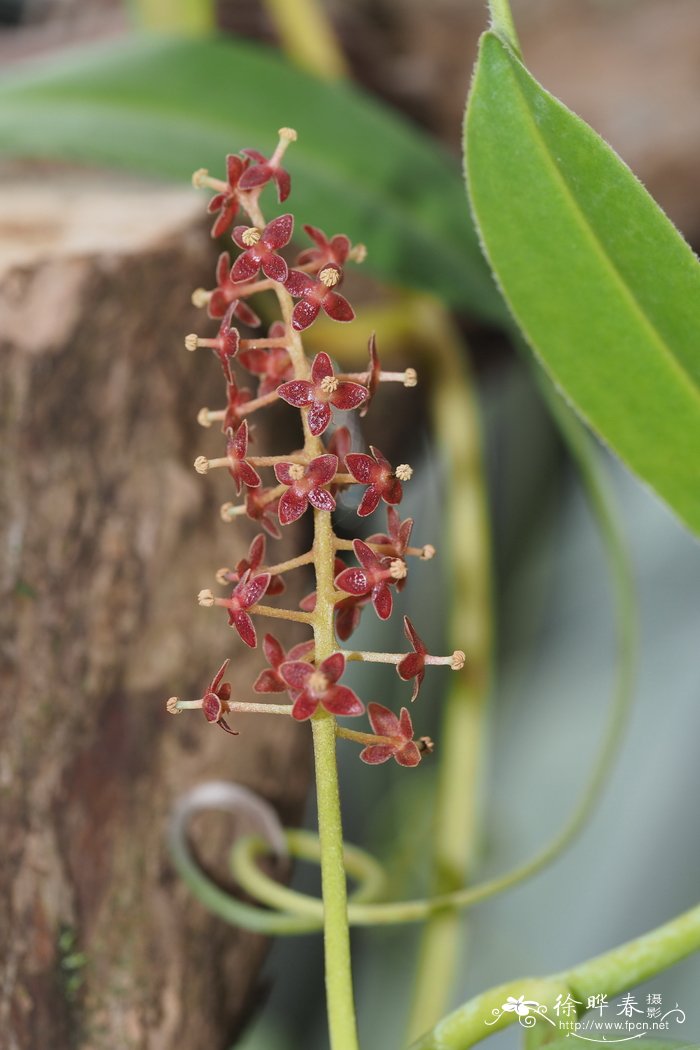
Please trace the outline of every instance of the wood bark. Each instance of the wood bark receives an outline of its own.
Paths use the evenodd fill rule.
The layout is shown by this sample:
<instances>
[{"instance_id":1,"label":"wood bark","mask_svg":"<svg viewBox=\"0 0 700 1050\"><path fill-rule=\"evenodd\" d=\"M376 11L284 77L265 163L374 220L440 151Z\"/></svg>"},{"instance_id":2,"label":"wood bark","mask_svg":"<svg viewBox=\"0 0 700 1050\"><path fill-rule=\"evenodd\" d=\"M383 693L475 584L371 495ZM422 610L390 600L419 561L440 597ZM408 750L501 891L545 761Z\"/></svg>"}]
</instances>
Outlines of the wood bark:
<instances>
[{"instance_id":1,"label":"wood bark","mask_svg":"<svg viewBox=\"0 0 700 1050\"><path fill-rule=\"evenodd\" d=\"M254 529L223 525L218 503L233 497L225 473L201 479L191 467L196 454L220 454L220 435L197 427L196 410L224 400L219 367L206 351L184 351L183 334L214 327L188 304L193 286L211 284L213 255L197 194L35 167L32 174L5 171L0 209L0 310L2 621L0 784L0 966L0 1044L8 1050L225 1050L259 997L258 979L267 942L210 917L179 881L164 849L164 826L174 796L202 779L223 778L246 784L273 802L286 823L298 820L308 784L308 734L285 718L240 720L241 737L231 738L193 711L174 719L164 711L168 695L196 698L228 655L235 695L245 698L262 659L235 639L220 611L197 608L196 592L212 584L215 568L243 556ZM196 829L210 862L226 855L231 828L223 818L205 817Z\"/></svg>"}]
</instances>

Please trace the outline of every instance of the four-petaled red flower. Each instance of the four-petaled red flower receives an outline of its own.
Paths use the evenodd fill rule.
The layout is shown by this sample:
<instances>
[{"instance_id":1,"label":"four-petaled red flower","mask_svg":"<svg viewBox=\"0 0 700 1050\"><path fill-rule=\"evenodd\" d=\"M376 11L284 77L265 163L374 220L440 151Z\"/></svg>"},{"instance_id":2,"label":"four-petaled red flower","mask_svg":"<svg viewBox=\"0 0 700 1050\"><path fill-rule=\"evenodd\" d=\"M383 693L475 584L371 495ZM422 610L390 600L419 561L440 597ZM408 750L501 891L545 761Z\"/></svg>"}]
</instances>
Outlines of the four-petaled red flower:
<instances>
[{"instance_id":1,"label":"four-petaled red flower","mask_svg":"<svg viewBox=\"0 0 700 1050\"><path fill-rule=\"evenodd\" d=\"M267 590L270 580L270 574L266 573L251 577L250 569L244 575L234 589L230 598L227 602L229 625L234 627L245 644L252 648L257 647L257 638L255 629L252 619L246 610L257 603L263 596Z\"/></svg>"},{"instance_id":2,"label":"four-petaled red flower","mask_svg":"<svg viewBox=\"0 0 700 1050\"><path fill-rule=\"evenodd\" d=\"M421 759L421 751L413 739L413 727L410 715L406 708L402 708L399 717L382 705L372 702L367 707L370 724L375 734L388 739L364 748L359 757L367 764L381 764L393 757L399 765L410 767L418 765Z\"/></svg>"},{"instance_id":3,"label":"four-petaled red flower","mask_svg":"<svg viewBox=\"0 0 700 1050\"><path fill-rule=\"evenodd\" d=\"M315 321L321 309L331 318L337 321L346 322L352 321L355 315L353 309L347 300L332 289L342 280L342 274L338 266L328 265L320 271L318 278L313 278L299 270L291 270L285 282L285 286L291 295L301 300L295 305L292 316L292 326L297 331L303 331Z\"/></svg>"},{"instance_id":4,"label":"four-petaled red flower","mask_svg":"<svg viewBox=\"0 0 700 1050\"><path fill-rule=\"evenodd\" d=\"M351 595L334 603L335 632L339 641L346 641L354 632L359 625L362 609L369 601L369 595L363 594L361 595ZM316 606L317 594L313 591L299 602L299 608L304 611L313 612ZM336 578L346 567L342 559L335 557L334 573Z\"/></svg>"},{"instance_id":5,"label":"four-petaled red flower","mask_svg":"<svg viewBox=\"0 0 700 1050\"><path fill-rule=\"evenodd\" d=\"M337 470L338 461L335 456L327 454L315 458L305 468L299 464L285 462L276 464L274 470L279 482L289 487L279 500L278 515L281 526L295 521L303 515L309 504L318 509L329 511L336 509L335 499L323 486L330 482Z\"/></svg>"},{"instance_id":6,"label":"four-petaled red flower","mask_svg":"<svg viewBox=\"0 0 700 1050\"><path fill-rule=\"evenodd\" d=\"M282 346L265 348L259 347L241 351L238 356L239 363L248 371L260 377L260 381L257 394L263 396L277 389L280 384L292 378L294 373L293 365L287 349ZM282 322L276 321L271 326L268 334L270 338L282 338L285 334L285 327Z\"/></svg>"},{"instance_id":7,"label":"four-petaled red flower","mask_svg":"<svg viewBox=\"0 0 700 1050\"><path fill-rule=\"evenodd\" d=\"M230 430L227 433L226 452L229 463L228 472L234 480L237 494L240 495L242 483L249 488L258 488L261 484L261 479L257 472L246 460L249 437L247 419L243 421L236 431Z\"/></svg>"},{"instance_id":8,"label":"four-petaled red flower","mask_svg":"<svg viewBox=\"0 0 700 1050\"><path fill-rule=\"evenodd\" d=\"M227 383L227 402L222 429L225 432L238 426L243 418L243 414L238 410L252 398L251 391L247 388L239 388L232 374L231 381Z\"/></svg>"},{"instance_id":9,"label":"four-petaled red flower","mask_svg":"<svg viewBox=\"0 0 700 1050\"><path fill-rule=\"evenodd\" d=\"M239 560L234 571L226 570L216 575L220 582L238 583L247 571L254 575L264 562L266 550L266 538L264 534L258 533L251 542L248 551L247 556ZM286 587L283 577L279 575L272 575L266 592L268 596L275 596L284 592Z\"/></svg>"},{"instance_id":10,"label":"four-petaled red flower","mask_svg":"<svg viewBox=\"0 0 700 1050\"><path fill-rule=\"evenodd\" d=\"M279 672L287 687L297 694L292 709L292 716L300 721L310 718L320 705L332 714L350 716L361 715L364 711L364 706L354 692L347 687L337 684L345 669L345 657L340 653L334 653L315 667L306 662L298 661L287 661L280 666Z\"/></svg>"},{"instance_id":11,"label":"four-petaled red flower","mask_svg":"<svg viewBox=\"0 0 700 1050\"><path fill-rule=\"evenodd\" d=\"M266 634L263 640L263 650L270 667L263 670L258 676L253 686L255 692L268 693L276 693L290 691L288 684L284 681L279 672L280 666L286 661L298 662L307 658L314 651L315 643L313 639L297 644L286 653L277 639L272 634ZM291 691L292 698L296 698L296 693Z\"/></svg>"},{"instance_id":12,"label":"four-petaled red flower","mask_svg":"<svg viewBox=\"0 0 700 1050\"><path fill-rule=\"evenodd\" d=\"M409 543L414 521L409 517L402 522L399 515L393 507L387 505L387 534L373 534L367 538L366 542L391 548L387 553L393 558L403 559ZM405 585L407 577L397 581L397 590L401 591Z\"/></svg>"},{"instance_id":13,"label":"four-petaled red flower","mask_svg":"<svg viewBox=\"0 0 700 1050\"><path fill-rule=\"evenodd\" d=\"M243 251L236 260L231 271L231 280L235 282L244 282L256 278L261 268L266 277L275 281L284 283L288 275L288 267L284 259L275 253L289 243L293 230L293 218L291 214L285 214L273 220L261 231L256 227L236 226L233 231L233 240Z\"/></svg>"},{"instance_id":14,"label":"four-petaled red flower","mask_svg":"<svg viewBox=\"0 0 700 1050\"><path fill-rule=\"evenodd\" d=\"M361 453L351 453L346 456L346 467L356 481L369 486L364 493L357 512L359 516L367 516L374 512L382 499L388 504L400 504L403 494L401 482L396 476L390 463L375 446L370 446L371 456Z\"/></svg>"},{"instance_id":15,"label":"four-petaled red flower","mask_svg":"<svg viewBox=\"0 0 700 1050\"><path fill-rule=\"evenodd\" d=\"M362 404L368 397L366 388L358 383L337 380L329 355L322 351L316 355L311 367L311 381L296 379L281 385L278 389L279 397L295 407L308 409L307 418L310 432L315 436L322 434L328 427L332 416L332 406L344 411L352 410Z\"/></svg>"},{"instance_id":16,"label":"four-petaled red flower","mask_svg":"<svg viewBox=\"0 0 700 1050\"><path fill-rule=\"evenodd\" d=\"M377 556L366 543L359 539L355 539L352 547L361 566L343 569L335 578L335 586L346 593L356 596L369 595L376 612L380 619L385 620L391 616L393 600L389 585L395 583L406 575L406 566L401 560Z\"/></svg>"},{"instance_id":17,"label":"four-petaled red flower","mask_svg":"<svg viewBox=\"0 0 700 1050\"><path fill-rule=\"evenodd\" d=\"M304 225L303 229L315 244L315 246L303 250L297 258L296 265L301 266L312 264L319 270L328 265L334 265L341 268L346 261L351 248L351 243L348 237L343 234L336 235L329 239L323 231L310 225Z\"/></svg>"},{"instance_id":18,"label":"four-petaled red flower","mask_svg":"<svg viewBox=\"0 0 700 1050\"><path fill-rule=\"evenodd\" d=\"M246 191L264 186L272 179L276 184L279 204L285 201L289 195L291 187L291 180L287 171L277 164L273 164L263 154L253 149L245 149L241 152L257 163L247 168L240 180L239 187Z\"/></svg>"},{"instance_id":19,"label":"four-petaled red flower","mask_svg":"<svg viewBox=\"0 0 700 1050\"><path fill-rule=\"evenodd\" d=\"M261 323L260 318L248 305L243 298L247 291L246 284L234 284L231 279L231 269L230 258L228 252L223 252L219 257L216 269L217 286L211 294L208 304L208 313L211 318L216 319L225 317L229 311L243 323L251 327L258 327Z\"/></svg>"},{"instance_id":20,"label":"four-petaled red flower","mask_svg":"<svg viewBox=\"0 0 700 1050\"><path fill-rule=\"evenodd\" d=\"M218 725L232 735L238 735L237 731L230 728L223 715L230 710L229 703L231 692L231 687L229 683L221 683L230 661L226 659L210 683L202 699L202 710L207 721Z\"/></svg>"},{"instance_id":21,"label":"four-petaled red flower","mask_svg":"<svg viewBox=\"0 0 700 1050\"><path fill-rule=\"evenodd\" d=\"M281 532L278 526L276 518L278 507L278 499L270 499L271 488L260 488L249 490L246 495L246 515L249 519L259 522L266 532L275 539L281 538Z\"/></svg>"},{"instance_id":22,"label":"four-petaled red flower","mask_svg":"<svg viewBox=\"0 0 700 1050\"><path fill-rule=\"evenodd\" d=\"M411 701L415 701L419 693L425 674L425 657L427 653L427 648L415 630L409 618L404 615L404 629L406 636L414 651L404 656L397 666L397 672L402 679L407 681L413 678L414 682Z\"/></svg>"},{"instance_id":23,"label":"four-petaled red flower","mask_svg":"<svg viewBox=\"0 0 700 1050\"><path fill-rule=\"evenodd\" d=\"M219 213L212 227L211 233L212 237L219 237L231 226L239 208L239 196L240 180L247 167L249 162L236 155L227 155L226 159L227 183L228 189L215 195L210 201L208 207L208 213Z\"/></svg>"}]
</instances>

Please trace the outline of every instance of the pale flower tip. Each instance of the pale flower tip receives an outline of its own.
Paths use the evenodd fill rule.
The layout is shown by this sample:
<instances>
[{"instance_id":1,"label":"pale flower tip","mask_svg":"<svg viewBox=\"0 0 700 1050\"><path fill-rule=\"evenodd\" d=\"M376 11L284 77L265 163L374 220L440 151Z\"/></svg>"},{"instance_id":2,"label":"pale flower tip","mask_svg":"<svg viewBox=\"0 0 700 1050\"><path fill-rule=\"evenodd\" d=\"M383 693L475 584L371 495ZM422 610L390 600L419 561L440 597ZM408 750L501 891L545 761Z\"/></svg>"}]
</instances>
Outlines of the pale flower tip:
<instances>
[{"instance_id":1,"label":"pale flower tip","mask_svg":"<svg viewBox=\"0 0 700 1050\"><path fill-rule=\"evenodd\" d=\"M211 293L202 288L196 288L192 294L191 299L192 304L197 308L205 307L208 303L211 297Z\"/></svg>"},{"instance_id":2,"label":"pale flower tip","mask_svg":"<svg viewBox=\"0 0 700 1050\"><path fill-rule=\"evenodd\" d=\"M241 238L246 247L253 247L260 241L261 235L261 231L256 227L251 227L244 231Z\"/></svg>"},{"instance_id":3,"label":"pale flower tip","mask_svg":"<svg viewBox=\"0 0 700 1050\"><path fill-rule=\"evenodd\" d=\"M305 473L305 469L303 465L298 463L293 463L289 469L289 475L291 479L295 481L299 480L304 477Z\"/></svg>"},{"instance_id":4,"label":"pale flower tip","mask_svg":"<svg viewBox=\"0 0 700 1050\"><path fill-rule=\"evenodd\" d=\"M203 456L198 456L194 462L194 467L198 474L207 474L209 470L209 460Z\"/></svg>"},{"instance_id":5,"label":"pale flower tip","mask_svg":"<svg viewBox=\"0 0 700 1050\"><path fill-rule=\"evenodd\" d=\"M220 508L220 515L223 521L228 523L233 520L233 516L232 512L234 508L234 504L231 502L227 502L222 504Z\"/></svg>"},{"instance_id":6,"label":"pale flower tip","mask_svg":"<svg viewBox=\"0 0 700 1050\"><path fill-rule=\"evenodd\" d=\"M227 567L222 567L216 571L215 576L216 581L219 585L224 586L230 582L231 569Z\"/></svg>"},{"instance_id":7,"label":"pale flower tip","mask_svg":"<svg viewBox=\"0 0 700 1050\"><path fill-rule=\"evenodd\" d=\"M418 378L416 370L413 368L407 368L405 371L403 385L407 388L411 388L416 386L418 382Z\"/></svg>"},{"instance_id":8,"label":"pale flower tip","mask_svg":"<svg viewBox=\"0 0 700 1050\"><path fill-rule=\"evenodd\" d=\"M209 177L209 171L205 168L200 168L195 171L192 176L192 184L194 188L204 188L206 184L205 180Z\"/></svg>"},{"instance_id":9,"label":"pale flower tip","mask_svg":"<svg viewBox=\"0 0 700 1050\"><path fill-rule=\"evenodd\" d=\"M405 562L399 558L391 560L389 567L389 571L392 579L399 580L404 579L407 574L407 567Z\"/></svg>"},{"instance_id":10,"label":"pale flower tip","mask_svg":"<svg viewBox=\"0 0 700 1050\"><path fill-rule=\"evenodd\" d=\"M422 547L421 558L423 560L431 560L436 555L436 550L434 546L430 544L427 544Z\"/></svg>"},{"instance_id":11,"label":"pale flower tip","mask_svg":"<svg viewBox=\"0 0 700 1050\"><path fill-rule=\"evenodd\" d=\"M186 336L184 341L185 347L188 351L192 352L196 350L198 346L198 337L196 333L191 333Z\"/></svg>"},{"instance_id":12,"label":"pale flower tip","mask_svg":"<svg viewBox=\"0 0 700 1050\"><path fill-rule=\"evenodd\" d=\"M166 704L166 709L168 713L175 715L181 713L181 709L179 707L179 698L174 696L169 698Z\"/></svg>"},{"instance_id":13,"label":"pale flower tip","mask_svg":"<svg viewBox=\"0 0 700 1050\"><path fill-rule=\"evenodd\" d=\"M426 753L430 754L434 752L435 746L431 738L427 736L421 736L417 742L418 749L422 753Z\"/></svg>"},{"instance_id":14,"label":"pale flower tip","mask_svg":"<svg viewBox=\"0 0 700 1050\"><path fill-rule=\"evenodd\" d=\"M198 593L197 600L199 605L203 607L212 607L214 604L214 595L210 589L203 589Z\"/></svg>"},{"instance_id":15,"label":"pale flower tip","mask_svg":"<svg viewBox=\"0 0 700 1050\"><path fill-rule=\"evenodd\" d=\"M288 127L283 127L279 129L278 134L280 138L288 142L293 142L297 141L298 135L295 129Z\"/></svg>"},{"instance_id":16,"label":"pale flower tip","mask_svg":"<svg viewBox=\"0 0 700 1050\"><path fill-rule=\"evenodd\" d=\"M324 286L331 288L338 284L341 276L339 271L336 267L330 266L321 270L319 274L319 279Z\"/></svg>"},{"instance_id":17,"label":"pale flower tip","mask_svg":"<svg viewBox=\"0 0 700 1050\"><path fill-rule=\"evenodd\" d=\"M464 667L466 659L466 655L464 651L456 650L452 655L451 666L450 664L452 670L459 671Z\"/></svg>"},{"instance_id":18,"label":"pale flower tip","mask_svg":"<svg viewBox=\"0 0 700 1050\"><path fill-rule=\"evenodd\" d=\"M210 417L209 410L207 407L202 407L198 413L197 417L197 421L199 425L206 428L210 428L212 424Z\"/></svg>"},{"instance_id":19,"label":"pale flower tip","mask_svg":"<svg viewBox=\"0 0 700 1050\"><path fill-rule=\"evenodd\" d=\"M413 468L407 464L399 464L395 471L395 475L398 480L405 482L410 480L413 474Z\"/></svg>"},{"instance_id":20,"label":"pale flower tip","mask_svg":"<svg viewBox=\"0 0 700 1050\"><path fill-rule=\"evenodd\" d=\"M348 258L357 263L360 264L364 262L367 256L367 247L361 243L354 246L349 253Z\"/></svg>"}]
</instances>

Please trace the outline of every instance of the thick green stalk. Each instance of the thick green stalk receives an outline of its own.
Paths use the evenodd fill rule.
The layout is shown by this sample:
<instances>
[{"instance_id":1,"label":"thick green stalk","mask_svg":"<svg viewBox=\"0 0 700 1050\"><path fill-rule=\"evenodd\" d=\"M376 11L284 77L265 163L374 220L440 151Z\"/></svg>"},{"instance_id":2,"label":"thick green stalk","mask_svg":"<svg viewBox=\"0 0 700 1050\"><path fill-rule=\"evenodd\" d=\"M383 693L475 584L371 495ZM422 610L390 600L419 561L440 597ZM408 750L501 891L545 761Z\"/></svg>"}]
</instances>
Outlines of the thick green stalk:
<instances>
[{"instance_id":1,"label":"thick green stalk","mask_svg":"<svg viewBox=\"0 0 700 1050\"><path fill-rule=\"evenodd\" d=\"M325 80L340 80L349 73L345 59L323 5L319 0L262 0L278 33L280 45L290 60L301 68Z\"/></svg>"},{"instance_id":2,"label":"thick green stalk","mask_svg":"<svg viewBox=\"0 0 700 1050\"><path fill-rule=\"evenodd\" d=\"M164 33L172 33L190 37L206 36L214 33L216 29L216 7L213 0L130 0L130 5L135 22L142 29Z\"/></svg>"},{"instance_id":3,"label":"thick green stalk","mask_svg":"<svg viewBox=\"0 0 700 1050\"><path fill-rule=\"evenodd\" d=\"M519 57L521 54L520 44L510 8L509 0L487 0L491 17L491 28Z\"/></svg>"}]
</instances>

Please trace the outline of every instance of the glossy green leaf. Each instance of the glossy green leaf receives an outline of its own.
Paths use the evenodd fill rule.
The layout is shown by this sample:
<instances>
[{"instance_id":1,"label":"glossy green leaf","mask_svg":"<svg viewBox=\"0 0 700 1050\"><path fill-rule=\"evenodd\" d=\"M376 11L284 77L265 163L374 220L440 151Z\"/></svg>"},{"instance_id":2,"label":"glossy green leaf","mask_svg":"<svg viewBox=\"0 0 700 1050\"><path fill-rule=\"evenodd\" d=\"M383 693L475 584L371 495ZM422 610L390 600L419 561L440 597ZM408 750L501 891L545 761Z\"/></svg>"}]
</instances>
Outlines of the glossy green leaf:
<instances>
[{"instance_id":1,"label":"glossy green leaf","mask_svg":"<svg viewBox=\"0 0 700 1050\"><path fill-rule=\"evenodd\" d=\"M457 166L436 144L383 107L346 84L326 84L287 65L279 56L258 46L225 40L140 38L74 52L67 61L0 80L0 153L65 158L185 180L200 166L222 173L224 154L249 146L265 151L273 148L279 126L294 126L300 138L286 156L294 185L290 202L299 223L312 223L332 233L341 230L368 247L367 265L394 281L441 294L486 319L502 318L506 312L480 252L474 230L463 208L463 188Z\"/></svg>"},{"instance_id":2,"label":"glossy green leaf","mask_svg":"<svg viewBox=\"0 0 700 1050\"><path fill-rule=\"evenodd\" d=\"M467 112L465 134L467 179L473 212L487 256L516 321L555 383L589 424L640 478L655 489L693 531L700 534L700 265L686 243L623 162L587 125L543 89L504 42L490 31L483 36Z\"/></svg>"}]
</instances>

